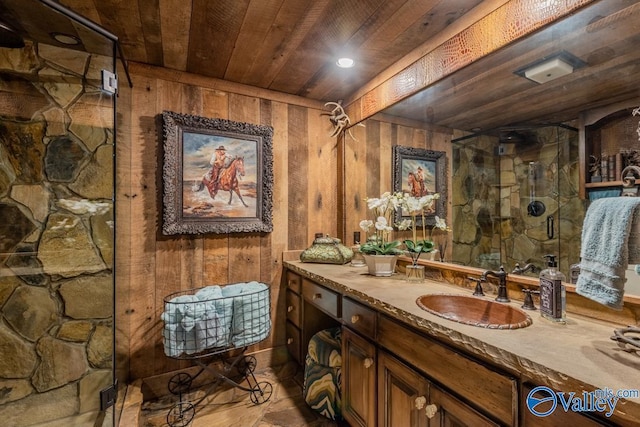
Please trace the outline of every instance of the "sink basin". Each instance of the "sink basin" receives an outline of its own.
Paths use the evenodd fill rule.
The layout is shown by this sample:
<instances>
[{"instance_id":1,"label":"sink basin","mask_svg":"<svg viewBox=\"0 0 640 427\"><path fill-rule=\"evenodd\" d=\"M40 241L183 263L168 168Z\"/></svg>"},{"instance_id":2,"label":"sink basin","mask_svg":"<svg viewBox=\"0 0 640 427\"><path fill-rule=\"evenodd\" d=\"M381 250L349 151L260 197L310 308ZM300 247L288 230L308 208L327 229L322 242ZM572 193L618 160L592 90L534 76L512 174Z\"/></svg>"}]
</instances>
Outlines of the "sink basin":
<instances>
[{"instance_id":1,"label":"sink basin","mask_svg":"<svg viewBox=\"0 0 640 427\"><path fill-rule=\"evenodd\" d=\"M531 317L521 309L502 303L470 296L450 294L431 294L421 296L416 301L419 307L428 312L443 318L465 324L492 329L515 329L527 327L532 323Z\"/></svg>"}]
</instances>

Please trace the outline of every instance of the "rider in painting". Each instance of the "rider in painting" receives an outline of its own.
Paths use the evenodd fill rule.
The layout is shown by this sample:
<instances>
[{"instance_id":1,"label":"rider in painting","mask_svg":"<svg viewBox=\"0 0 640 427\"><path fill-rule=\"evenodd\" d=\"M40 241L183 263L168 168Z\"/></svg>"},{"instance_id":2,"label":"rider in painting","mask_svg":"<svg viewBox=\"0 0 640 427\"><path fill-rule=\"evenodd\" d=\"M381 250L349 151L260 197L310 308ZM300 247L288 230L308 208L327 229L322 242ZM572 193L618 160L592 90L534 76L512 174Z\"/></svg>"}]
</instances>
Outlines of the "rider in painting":
<instances>
[{"instance_id":1,"label":"rider in painting","mask_svg":"<svg viewBox=\"0 0 640 427\"><path fill-rule=\"evenodd\" d=\"M222 144L217 148L216 148L210 160L211 167L211 176L210 178L211 182L217 185L219 178L221 170L227 168L232 163L233 157L227 154L226 149Z\"/></svg>"}]
</instances>

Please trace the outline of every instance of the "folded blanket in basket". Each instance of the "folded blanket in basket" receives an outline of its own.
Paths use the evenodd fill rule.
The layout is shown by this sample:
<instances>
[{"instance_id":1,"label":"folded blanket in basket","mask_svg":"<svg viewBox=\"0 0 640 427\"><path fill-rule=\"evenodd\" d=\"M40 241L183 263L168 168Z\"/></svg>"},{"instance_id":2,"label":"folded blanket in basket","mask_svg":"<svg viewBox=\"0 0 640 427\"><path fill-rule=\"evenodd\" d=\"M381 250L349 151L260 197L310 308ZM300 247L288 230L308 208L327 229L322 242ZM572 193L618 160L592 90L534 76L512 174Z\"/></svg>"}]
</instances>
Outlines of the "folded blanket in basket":
<instances>
[{"instance_id":1,"label":"folded blanket in basket","mask_svg":"<svg viewBox=\"0 0 640 427\"><path fill-rule=\"evenodd\" d=\"M231 298L233 301L233 317L231 335L231 343L237 347L241 347L256 343L268 337L271 328L270 311L270 301L268 287L266 284L253 281L246 283L240 283L226 286L221 290L225 298Z\"/></svg>"},{"instance_id":2,"label":"folded blanket in basket","mask_svg":"<svg viewBox=\"0 0 640 427\"><path fill-rule=\"evenodd\" d=\"M223 307L217 308L217 300L222 301L222 295L220 286L210 286L201 290L194 295L181 295L172 299L165 304L165 310L161 317L165 324L163 338L165 354L172 357L177 357L183 354L191 354L203 351L209 348L228 346L229 340L231 317L231 310L225 316Z\"/></svg>"},{"instance_id":3,"label":"folded blanket in basket","mask_svg":"<svg viewBox=\"0 0 640 427\"><path fill-rule=\"evenodd\" d=\"M270 299L267 285L255 281L247 283L240 283L224 286L210 286L200 289L193 295L181 295L172 299L165 303L165 311L160 315L165 324L163 333L164 351L167 356L178 357L184 354L191 354L215 348L223 348L231 345L242 347L261 341L269 335L271 326L270 315Z\"/></svg>"},{"instance_id":4,"label":"folded blanket in basket","mask_svg":"<svg viewBox=\"0 0 640 427\"><path fill-rule=\"evenodd\" d=\"M228 346L230 333L232 304L223 298L221 287L216 285L203 288L195 294L199 300L206 304L207 308L205 312L196 322L196 343L197 351L203 351L211 348Z\"/></svg>"}]
</instances>

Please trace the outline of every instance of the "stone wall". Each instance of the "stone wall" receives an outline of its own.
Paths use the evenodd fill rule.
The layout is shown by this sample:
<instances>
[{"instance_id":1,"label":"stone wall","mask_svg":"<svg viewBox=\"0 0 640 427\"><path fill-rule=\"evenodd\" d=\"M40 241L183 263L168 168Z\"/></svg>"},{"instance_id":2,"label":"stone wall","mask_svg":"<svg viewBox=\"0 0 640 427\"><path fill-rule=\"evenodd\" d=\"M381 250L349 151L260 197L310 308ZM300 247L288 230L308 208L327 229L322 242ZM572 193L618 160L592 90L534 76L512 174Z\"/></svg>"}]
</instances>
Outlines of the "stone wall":
<instances>
[{"instance_id":1,"label":"stone wall","mask_svg":"<svg viewBox=\"0 0 640 427\"><path fill-rule=\"evenodd\" d=\"M452 193L453 242L452 259L455 263L492 269L500 265L500 244L499 223L493 222L500 211L500 193L498 185L500 180L500 171L494 152L496 148L496 138L481 135L453 144L452 156L452 187L457 190Z\"/></svg>"},{"instance_id":2,"label":"stone wall","mask_svg":"<svg viewBox=\"0 0 640 427\"><path fill-rule=\"evenodd\" d=\"M26 426L85 413L95 420L99 410L99 391L112 383L113 314L113 152L113 97L100 91L101 69L113 69L113 59L51 46L28 44L22 49L0 49L0 219L0 389L0 416L3 425Z\"/></svg>"},{"instance_id":3,"label":"stone wall","mask_svg":"<svg viewBox=\"0 0 640 427\"><path fill-rule=\"evenodd\" d=\"M497 136L477 136L454 143L453 166L453 187L462 189L453 195L454 233L453 259L458 262L483 268L495 269L502 265L510 272L517 262L522 265L531 262L540 267L544 266L543 255L548 254L560 254L559 265L562 271L568 274L570 264L578 262L581 230L585 209L584 202L578 196L578 136L576 131L558 125L525 130L525 141L500 144ZM541 216L529 215L528 206L533 199L542 203L546 209ZM548 236L547 219L550 215L553 219L553 238Z\"/></svg>"}]
</instances>

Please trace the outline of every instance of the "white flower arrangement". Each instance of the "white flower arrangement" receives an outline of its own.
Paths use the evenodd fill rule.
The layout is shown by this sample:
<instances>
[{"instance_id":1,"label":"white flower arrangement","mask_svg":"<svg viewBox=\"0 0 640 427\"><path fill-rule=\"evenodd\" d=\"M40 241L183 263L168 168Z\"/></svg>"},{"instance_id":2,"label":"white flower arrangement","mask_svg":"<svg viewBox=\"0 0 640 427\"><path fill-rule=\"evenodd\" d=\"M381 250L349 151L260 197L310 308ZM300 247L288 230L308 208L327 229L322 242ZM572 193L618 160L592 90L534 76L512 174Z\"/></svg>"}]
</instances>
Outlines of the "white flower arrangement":
<instances>
[{"instance_id":1,"label":"white flower arrangement","mask_svg":"<svg viewBox=\"0 0 640 427\"><path fill-rule=\"evenodd\" d=\"M401 254L405 252L400 247L401 242L397 240L391 240L390 235L394 231L393 218L396 212L401 209L408 212L411 218L400 221L395 226L399 230L412 230L414 239L407 239L402 242L411 256L415 265L421 253L426 253L433 250L434 244L431 238L434 229L449 231L444 218L435 217L435 225L430 229L428 239L425 215L434 211L434 203L440 197L438 193L417 197L411 196L406 193L395 193L385 192L378 198L367 198L366 201L369 209L373 210L376 216L375 221L365 219L360 222L360 227L367 235L365 242L360 248L361 252L368 254L388 255L393 254ZM417 220L420 216L422 220L422 239L418 239L417 232L418 225ZM374 233L369 235L370 231Z\"/></svg>"}]
</instances>

